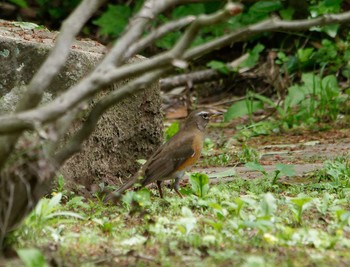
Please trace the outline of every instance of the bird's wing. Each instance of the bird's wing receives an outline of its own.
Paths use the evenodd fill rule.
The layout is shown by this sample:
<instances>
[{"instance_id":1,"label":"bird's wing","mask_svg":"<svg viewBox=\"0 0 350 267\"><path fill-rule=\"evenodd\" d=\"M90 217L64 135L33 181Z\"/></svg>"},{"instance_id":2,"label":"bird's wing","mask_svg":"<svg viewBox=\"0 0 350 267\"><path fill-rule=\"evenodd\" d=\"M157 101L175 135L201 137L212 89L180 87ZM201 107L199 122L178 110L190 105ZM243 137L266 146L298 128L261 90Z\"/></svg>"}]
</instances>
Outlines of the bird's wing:
<instances>
[{"instance_id":1,"label":"bird's wing","mask_svg":"<svg viewBox=\"0 0 350 267\"><path fill-rule=\"evenodd\" d=\"M195 152L192 147L193 138L194 138L193 134L189 134L185 135L176 135L172 138L166 143L157 150L153 155L146 163L144 169L144 180L142 181L142 185L146 185L151 183L157 180L169 179L171 174L181 165L189 158L194 155Z\"/></svg>"}]
</instances>

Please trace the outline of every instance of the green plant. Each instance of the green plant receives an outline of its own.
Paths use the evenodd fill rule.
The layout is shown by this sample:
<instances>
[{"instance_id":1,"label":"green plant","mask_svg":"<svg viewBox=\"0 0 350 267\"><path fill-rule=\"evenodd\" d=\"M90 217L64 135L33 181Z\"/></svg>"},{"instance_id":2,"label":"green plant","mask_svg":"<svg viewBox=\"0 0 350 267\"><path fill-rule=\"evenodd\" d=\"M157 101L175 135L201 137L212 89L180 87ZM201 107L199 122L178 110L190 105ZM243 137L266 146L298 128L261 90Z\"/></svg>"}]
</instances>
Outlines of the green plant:
<instances>
[{"instance_id":1,"label":"green plant","mask_svg":"<svg viewBox=\"0 0 350 267\"><path fill-rule=\"evenodd\" d=\"M26 0L9 0L9 1L22 8L27 8L28 6L28 4Z\"/></svg>"},{"instance_id":2,"label":"green plant","mask_svg":"<svg viewBox=\"0 0 350 267\"><path fill-rule=\"evenodd\" d=\"M290 165L282 164L279 163L274 166L276 166L276 170L274 171L274 175L272 181L272 185L276 184L277 181L279 177L285 175L283 176L291 177L295 175L296 173L293 165Z\"/></svg>"},{"instance_id":3,"label":"green plant","mask_svg":"<svg viewBox=\"0 0 350 267\"><path fill-rule=\"evenodd\" d=\"M93 21L93 25L94 24L100 27L100 31L102 35L109 35L115 37L119 35L124 29L132 12L131 8L129 6L125 5L117 5L109 4L107 10L97 19Z\"/></svg>"},{"instance_id":4,"label":"green plant","mask_svg":"<svg viewBox=\"0 0 350 267\"><path fill-rule=\"evenodd\" d=\"M187 235L193 230L197 223L197 220L190 209L186 207L182 207L181 209L182 217L176 223L176 224L178 228L181 233Z\"/></svg>"},{"instance_id":5,"label":"green plant","mask_svg":"<svg viewBox=\"0 0 350 267\"><path fill-rule=\"evenodd\" d=\"M57 176L57 184L56 188L57 192L63 193L64 191L65 181L63 175L62 176L61 174Z\"/></svg>"},{"instance_id":6,"label":"green plant","mask_svg":"<svg viewBox=\"0 0 350 267\"><path fill-rule=\"evenodd\" d=\"M195 173L191 174L189 179L193 193L197 195L198 197L203 198L208 194L209 190L209 178L206 174L198 173Z\"/></svg>"},{"instance_id":7,"label":"green plant","mask_svg":"<svg viewBox=\"0 0 350 267\"><path fill-rule=\"evenodd\" d=\"M326 161L324 164L324 168L327 175L333 185L339 187L345 188L349 188L350 186L350 171L348 159L345 157L340 157L333 161Z\"/></svg>"},{"instance_id":8,"label":"green plant","mask_svg":"<svg viewBox=\"0 0 350 267\"><path fill-rule=\"evenodd\" d=\"M271 181L271 185L275 185L277 181L281 176L285 176L290 177L295 175L295 170L293 165L289 165L277 163L275 166L275 170L269 173L265 170L263 166L256 162L249 162L245 164L245 168L246 167L252 170L258 171L262 173L265 179L269 179Z\"/></svg>"},{"instance_id":9,"label":"green plant","mask_svg":"<svg viewBox=\"0 0 350 267\"><path fill-rule=\"evenodd\" d=\"M165 141L167 141L174 135L178 132L180 127L179 122L175 122L171 123L169 127L168 126L164 132L164 137Z\"/></svg>"},{"instance_id":10,"label":"green plant","mask_svg":"<svg viewBox=\"0 0 350 267\"><path fill-rule=\"evenodd\" d=\"M288 88L288 93L284 101L282 106L277 105L271 100L261 95L254 93L247 93L247 99L236 103L229 108L224 117L226 121L229 121L240 116L248 115L252 117L252 112L263 107L264 104L276 109L278 115L280 120L280 126L287 126L287 128L292 128L301 124L311 125L315 123L332 121L336 120L349 96L341 93L336 76L334 75L330 75L323 77L310 73L302 73L302 85L294 85ZM256 128L256 124L253 124L246 129L252 128Z\"/></svg>"},{"instance_id":11,"label":"green plant","mask_svg":"<svg viewBox=\"0 0 350 267\"><path fill-rule=\"evenodd\" d=\"M50 220L59 217L69 217L79 219L84 219L84 216L73 212L67 211L59 211L62 207L60 203L62 198L62 193L57 193L50 199L44 198L39 201L32 213L28 215L27 219L25 221L25 226L29 226L33 227L35 225L39 226L43 226Z\"/></svg>"},{"instance_id":12,"label":"green plant","mask_svg":"<svg viewBox=\"0 0 350 267\"><path fill-rule=\"evenodd\" d=\"M208 155L204 158L203 163L206 166L225 166L230 165L230 164L232 161L232 156L227 153L221 153L223 154L215 155Z\"/></svg>"},{"instance_id":13,"label":"green plant","mask_svg":"<svg viewBox=\"0 0 350 267\"><path fill-rule=\"evenodd\" d=\"M296 124L302 121L308 123L320 122L321 121L335 120L340 110L340 105L346 100L340 95L340 91L336 77L333 74L322 78L311 73L304 73L302 77L303 84L291 86L288 90L288 94L284 102L284 110L286 115L282 119L286 121L291 128Z\"/></svg>"},{"instance_id":14,"label":"green plant","mask_svg":"<svg viewBox=\"0 0 350 267\"><path fill-rule=\"evenodd\" d=\"M23 249L17 249L17 251L16 251L18 255L24 264L25 267L45 267L49 266L45 259L44 255L41 252L41 251L35 248L27 248Z\"/></svg>"},{"instance_id":15,"label":"green plant","mask_svg":"<svg viewBox=\"0 0 350 267\"><path fill-rule=\"evenodd\" d=\"M224 115L224 121L227 122L239 117L246 116L244 115L249 115L249 117L252 117L252 113L258 110L263 108L261 101L256 101L249 97L248 96L245 100L241 100L237 102L230 106L226 113Z\"/></svg>"},{"instance_id":16,"label":"green plant","mask_svg":"<svg viewBox=\"0 0 350 267\"><path fill-rule=\"evenodd\" d=\"M148 206L151 205L150 192L148 189L144 188L142 188L142 189L135 192L133 191L128 191L122 198L123 202L129 207L132 207L138 209L143 209L143 208Z\"/></svg>"},{"instance_id":17,"label":"green plant","mask_svg":"<svg viewBox=\"0 0 350 267\"><path fill-rule=\"evenodd\" d=\"M255 149L251 147L250 147L245 143L243 143L241 150L236 153L239 162L243 163L254 162L258 162L260 158L259 152Z\"/></svg>"},{"instance_id":18,"label":"green plant","mask_svg":"<svg viewBox=\"0 0 350 267\"><path fill-rule=\"evenodd\" d=\"M228 75L230 72L231 71L228 65L224 62L219 61L215 60L213 60L209 62L208 61L207 66L223 74Z\"/></svg>"},{"instance_id":19,"label":"green plant","mask_svg":"<svg viewBox=\"0 0 350 267\"><path fill-rule=\"evenodd\" d=\"M100 228L104 233L112 233L116 229L113 222L107 217L104 217L100 218L93 218L93 222L95 222Z\"/></svg>"},{"instance_id":20,"label":"green plant","mask_svg":"<svg viewBox=\"0 0 350 267\"><path fill-rule=\"evenodd\" d=\"M345 194L346 192L350 191L350 174L348 158L347 156L342 156L344 157L339 157L334 160L328 160L324 162L324 166L322 169L315 173L315 177L318 178L318 184L311 185L311 188L332 190L341 194Z\"/></svg>"},{"instance_id":21,"label":"green plant","mask_svg":"<svg viewBox=\"0 0 350 267\"><path fill-rule=\"evenodd\" d=\"M312 198L305 196L302 195L295 198L290 198L287 203L288 203L291 210L298 225L300 225L302 222L302 216L304 211L311 206L312 200Z\"/></svg>"},{"instance_id":22,"label":"green plant","mask_svg":"<svg viewBox=\"0 0 350 267\"><path fill-rule=\"evenodd\" d=\"M259 61L260 53L264 50L265 46L259 43L249 52L249 53L247 58L238 66L241 68L251 68L255 66L258 62Z\"/></svg>"}]
</instances>

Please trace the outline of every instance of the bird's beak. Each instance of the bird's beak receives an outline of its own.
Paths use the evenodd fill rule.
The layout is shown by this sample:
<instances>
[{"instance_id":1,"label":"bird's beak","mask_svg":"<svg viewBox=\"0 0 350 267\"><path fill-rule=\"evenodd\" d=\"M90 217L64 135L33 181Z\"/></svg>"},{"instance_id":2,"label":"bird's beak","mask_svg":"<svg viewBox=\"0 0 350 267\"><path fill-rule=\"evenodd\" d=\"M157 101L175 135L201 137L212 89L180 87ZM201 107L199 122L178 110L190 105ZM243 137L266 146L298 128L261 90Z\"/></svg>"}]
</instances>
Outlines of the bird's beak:
<instances>
[{"instance_id":1,"label":"bird's beak","mask_svg":"<svg viewBox=\"0 0 350 267\"><path fill-rule=\"evenodd\" d=\"M219 111L210 111L210 118L215 118L220 116L223 115L223 112Z\"/></svg>"}]
</instances>

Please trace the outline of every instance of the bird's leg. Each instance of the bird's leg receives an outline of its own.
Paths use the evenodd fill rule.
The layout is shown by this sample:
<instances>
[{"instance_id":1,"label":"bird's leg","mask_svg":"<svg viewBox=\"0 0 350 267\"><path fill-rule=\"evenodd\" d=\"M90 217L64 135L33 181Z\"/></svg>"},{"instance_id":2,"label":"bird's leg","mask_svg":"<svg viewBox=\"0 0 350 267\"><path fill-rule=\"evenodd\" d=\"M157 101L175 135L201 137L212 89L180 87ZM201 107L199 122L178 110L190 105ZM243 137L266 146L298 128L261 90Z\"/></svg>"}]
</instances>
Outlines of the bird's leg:
<instances>
[{"instance_id":1,"label":"bird's leg","mask_svg":"<svg viewBox=\"0 0 350 267\"><path fill-rule=\"evenodd\" d=\"M183 198L182 194L179 192L179 183L181 179L182 178L176 177L174 183L174 191L177 193L180 198Z\"/></svg>"},{"instance_id":2,"label":"bird's leg","mask_svg":"<svg viewBox=\"0 0 350 267\"><path fill-rule=\"evenodd\" d=\"M157 180L156 184L157 184L158 189L160 197L163 198L163 195L161 187L161 181Z\"/></svg>"}]
</instances>

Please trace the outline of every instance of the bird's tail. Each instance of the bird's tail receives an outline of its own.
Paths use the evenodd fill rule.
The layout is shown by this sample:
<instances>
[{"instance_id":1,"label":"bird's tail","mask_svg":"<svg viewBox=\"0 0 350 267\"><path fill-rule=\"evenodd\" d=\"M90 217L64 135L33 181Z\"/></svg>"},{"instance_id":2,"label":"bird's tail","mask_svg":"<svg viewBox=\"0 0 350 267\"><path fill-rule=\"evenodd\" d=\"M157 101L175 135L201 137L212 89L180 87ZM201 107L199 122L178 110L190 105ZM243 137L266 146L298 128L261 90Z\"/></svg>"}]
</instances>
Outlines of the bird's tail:
<instances>
[{"instance_id":1,"label":"bird's tail","mask_svg":"<svg viewBox=\"0 0 350 267\"><path fill-rule=\"evenodd\" d=\"M120 199L123 192L130 188L135 184L139 182L141 177L140 176L138 172L136 175L135 175L124 184L118 189L110 193L105 197L104 202L106 203L111 201L115 203L117 203Z\"/></svg>"}]
</instances>

